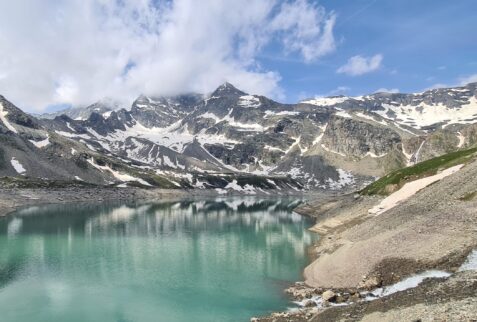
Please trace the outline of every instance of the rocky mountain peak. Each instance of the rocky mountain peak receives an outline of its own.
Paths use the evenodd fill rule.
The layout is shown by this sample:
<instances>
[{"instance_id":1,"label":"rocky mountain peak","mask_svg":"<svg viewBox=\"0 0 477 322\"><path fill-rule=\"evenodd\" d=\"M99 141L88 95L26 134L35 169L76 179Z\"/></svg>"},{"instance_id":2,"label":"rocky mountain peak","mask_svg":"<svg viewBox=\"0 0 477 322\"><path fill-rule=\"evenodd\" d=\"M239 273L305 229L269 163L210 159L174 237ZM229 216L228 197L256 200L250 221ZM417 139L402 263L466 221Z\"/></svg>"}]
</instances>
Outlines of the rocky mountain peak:
<instances>
[{"instance_id":1,"label":"rocky mountain peak","mask_svg":"<svg viewBox=\"0 0 477 322\"><path fill-rule=\"evenodd\" d=\"M225 82L216 89L211 95L212 97L229 96L240 96L247 95L246 93L236 88L235 86L228 82Z\"/></svg>"}]
</instances>

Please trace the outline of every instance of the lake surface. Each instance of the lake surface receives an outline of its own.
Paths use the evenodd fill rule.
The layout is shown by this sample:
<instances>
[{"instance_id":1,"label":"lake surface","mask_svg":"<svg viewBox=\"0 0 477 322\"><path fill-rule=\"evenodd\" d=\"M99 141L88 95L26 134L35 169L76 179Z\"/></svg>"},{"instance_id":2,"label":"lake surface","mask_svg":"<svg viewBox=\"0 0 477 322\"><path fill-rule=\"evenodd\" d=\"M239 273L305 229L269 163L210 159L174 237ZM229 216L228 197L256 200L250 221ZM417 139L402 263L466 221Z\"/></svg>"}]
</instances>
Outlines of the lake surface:
<instances>
[{"instance_id":1,"label":"lake surface","mask_svg":"<svg viewBox=\"0 0 477 322\"><path fill-rule=\"evenodd\" d=\"M89 204L61 205L27 208L0 220L0 318L1 322L62 321L75 322L98 321L102 322L195 321L201 322L226 321L249 321L251 317L294 306L282 292L291 283L302 278L302 271L308 262L306 248L317 237L305 230L312 224L309 220L291 212L298 200L282 199L235 198L204 201L182 201L145 204Z\"/></svg>"}]
</instances>

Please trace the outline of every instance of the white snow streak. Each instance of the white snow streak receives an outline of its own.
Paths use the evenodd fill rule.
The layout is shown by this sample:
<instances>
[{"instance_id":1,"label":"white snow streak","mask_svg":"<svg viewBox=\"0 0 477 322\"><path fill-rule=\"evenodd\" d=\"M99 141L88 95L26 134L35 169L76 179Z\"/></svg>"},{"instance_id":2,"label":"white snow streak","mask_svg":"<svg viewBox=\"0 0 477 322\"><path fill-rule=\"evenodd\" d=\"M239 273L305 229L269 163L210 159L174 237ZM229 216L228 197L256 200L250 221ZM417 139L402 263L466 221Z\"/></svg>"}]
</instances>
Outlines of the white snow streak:
<instances>
[{"instance_id":1,"label":"white snow streak","mask_svg":"<svg viewBox=\"0 0 477 322\"><path fill-rule=\"evenodd\" d=\"M18 133L16 129L12 126L6 117L8 115L8 111L4 111L3 103L0 102L0 119L7 128L8 129L13 132L16 133Z\"/></svg>"},{"instance_id":2,"label":"white snow streak","mask_svg":"<svg viewBox=\"0 0 477 322\"><path fill-rule=\"evenodd\" d=\"M40 141L28 140L38 148L42 148L48 146L50 144L49 137L48 137L45 139Z\"/></svg>"},{"instance_id":3,"label":"white snow streak","mask_svg":"<svg viewBox=\"0 0 477 322\"><path fill-rule=\"evenodd\" d=\"M24 174L26 171L22 164L14 157L10 160L11 164L16 171L16 172L20 174Z\"/></svg>"},{"instance_id":4,"label":"white snow streak","mask_svg":"<svg viewBox=\"0 0 477 322\"><path fill-rule=\"evenodd\" d=\"M368 210L369 214L379 215L394 207L400 203L406 200L415 194L422 189L428 186L433 183L438 181L460 170L463 166L463 164L460 164L442 171L438 174L406 183L402 188L395 192L390 195L380 202L380 204Z\"/></svg>"}]
</instances>

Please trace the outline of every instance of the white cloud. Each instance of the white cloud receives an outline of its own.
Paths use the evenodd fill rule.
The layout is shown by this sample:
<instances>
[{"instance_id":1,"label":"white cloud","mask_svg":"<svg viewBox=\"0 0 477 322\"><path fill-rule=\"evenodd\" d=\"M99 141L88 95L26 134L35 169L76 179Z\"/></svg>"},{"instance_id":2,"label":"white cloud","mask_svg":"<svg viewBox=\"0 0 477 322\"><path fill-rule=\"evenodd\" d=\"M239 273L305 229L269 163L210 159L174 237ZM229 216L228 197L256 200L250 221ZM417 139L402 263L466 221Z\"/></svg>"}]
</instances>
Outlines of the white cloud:
<instances>
[{"instance_id":1,"label":"white cloud","mask_svg":"<svg viewBox=\"0 0 477 322\"><path fill-rule=\"evenodd\" d=\"M426 88L425 90L429 90L443 88L447 88L463 86L468 85L466 84L477 82L477 74L470 74L472 75L462 76L460 77L455 81L451 83L438 83L434 84L431 86Z\"/></svg>"},{"instance_id":2,"label":"white cloud","mask_svg":"<svg viewBox=\"0 0 477 322\"><path fill-rule=\"evenodd\" d=\"M392 89L384 88L379 88L379 89L374 92L377 93L399 93L399 89L397 88L390 88Z\"/></svg>"},{"instance_id":3,"label":"white cloud","mask_svg":"<svg viewBox=\"0 0 477 322\"><path fill-rule=\"evenodd\" d=\"M18 0L0 2L0 92L19 106L38 111L51 104L89 104L106 96L129 102L141 93L152 95L171 95L186 91L209 92L226 80L247 91L279 98L283 93L279 86L280 76L276 71L262 69L256 58L267 45L279 46L284 54L297 54L307 63L333 51L335 47L333 29L336 17L310 0L249 0L246 5L242 1L192 0L163 1L159 6L152 0L47 0L41 1Z\"/></svg>"},{"instance_id":4,"label":"white cloud","mask_svg":"<svg viewBox=\"0 0 477 322\"><path fill-rule=\"evenodd\" d=\"M295 2L286 2L281 5L281 10L273 19L271 23L271 30L284 32L281 37L287 51L297 51L301 53L306 61L312 61L335 50L335 40L333 34L333 29L336 19L335 13L328 14L324 8L307 2L306 0L298 0ZM315 21L322 21L322 24L316 24Z\"/></svg>"},{"instance_id":5,"label":"white cloud","mask_svg":"<svg viewBox=\"0 0 477 322\"><path fill-rule=\"evenodd\" d=\"M328 93L327 92L326 96L333 96L346 95L348 91L349 92L351 88L347 86L338 86L338 87L332 90Z\"/></svg>"},{"instance_id":6,"label":"white cloud","mask_svg":"<svg viewBox=\"0 0 477 322\"><path fill-rule=\"evenodd\" d=\"M303 101L303 100L312 98L316 99L321 98L326 98L336 96L347 96L348 92L352 89L350 87L346 86L339 86L335 88L324 94L306 95L304 92L300 93L299 100L299 101Z\"/></svg>"},{"instance_id":7,"label":"white cloud","mask_svg":"<svg viewBox=\"0 0 477 322\"><path fill-rule=\"evenodd\" d=\"M431 85L431 86L424 89L424 91L436 89L445 88L456 86L457 85L450 85L442 83L438 83Z\"/></svg>"},{"instance_id":8,"label":"white cloud","mask_svg":"<svg viewBox=\"0 0 477 322\"><path fill-rule=\"evenodd\" d=\"M459 85L467 85L468 83L472 83L477 82L477 74L472 74L474 75L471 75L459 78Z\"/></svg>"},{"instance_id":9,"label":"white cloud","mask_svg":"<svg viewBox=\"0 0 477 322\"><path fill-rule=\"evenodd\" d=\"M383 58L382 54L377 54L371 57L364 57L359 55L351 57L346 64L340 67L337 71L337 73L342 73L353 76L356 76L372 72L378 70L381 66Z\"/></svg>"}]
</instances>

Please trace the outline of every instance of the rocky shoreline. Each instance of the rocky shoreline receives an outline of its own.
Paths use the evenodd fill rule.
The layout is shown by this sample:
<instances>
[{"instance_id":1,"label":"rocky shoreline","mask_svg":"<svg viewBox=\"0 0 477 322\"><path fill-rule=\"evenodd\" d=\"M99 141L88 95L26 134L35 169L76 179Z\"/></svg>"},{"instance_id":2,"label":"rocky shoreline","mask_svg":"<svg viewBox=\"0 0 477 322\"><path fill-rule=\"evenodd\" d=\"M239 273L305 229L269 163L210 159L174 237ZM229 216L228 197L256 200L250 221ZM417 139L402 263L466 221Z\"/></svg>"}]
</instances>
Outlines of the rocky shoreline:
<instances>
[{"instance_id":1,"label":"rocky shoreline","mask_svg":"<svg viewBox=\"0 0 477 322\"><path fill-rule=\"evenodd\" d=\"M221 194L213 189L158 189L160 188L149 189L134 187L115 187L95 186L69 185L65 187L51 188L42 187L38 188L8 187L0 188L0 217L4 216L20 208L29 206L51 204L78 202L124 201L151 201L163 199L193 198L202 197L206 197L210 198L217 197L244 196L250 196L249 194L241 193L236 191L225 194ZM302 196L307 194L303 192L281 190L279 191L273 191L273 195L294 196ZM272 196L272 192L259 192L252 196L267 197Z\"/></svg>"},{"instance_id":2,"label":"rocky shoreline","mask_svg":"<svg viewBox=\"0 0 477 322\"><path fill-rule=\"evenodd\" d=\"M62 188L0 188L0 217L7 215L17 209L24 207L38 205L78 202L124 201L152 201L161 199L193 198L198 197L215 197L224 196L219 194L214 190L202 190L196 189L192 190L174 189L146 189L134 187L121 188L115 187L99 187L70 186Z\"/></svg>"},{"instance_id":3,"label":"rocky shoreline","mask_svg":"<svg viewBox=\"0 0 477 322\"><path fill-rule=\"evenodd\" d=\"M376 215L368 211L381 201L382 197L351 194L312 201L296 209L297 213L316 218L316 225L310 229L320 234L320 240L314 247L316 258L304 271L305 282L300 282L285 291L290 297L301 305L299 309L276 313L266 317L251 319L258 322L308 321L477 321L477 272L473 270L465 272L458 271L471 252L477 248L477 200L465 197L477 192L477 183L468 178L477 178L477 161L467 165L457 173L429 186L385 213ZM441 273L423 279L422 283L380 298L373 298L372 292L390 287L422 273L436 271Z\"/></svg>"}]
</instances>

